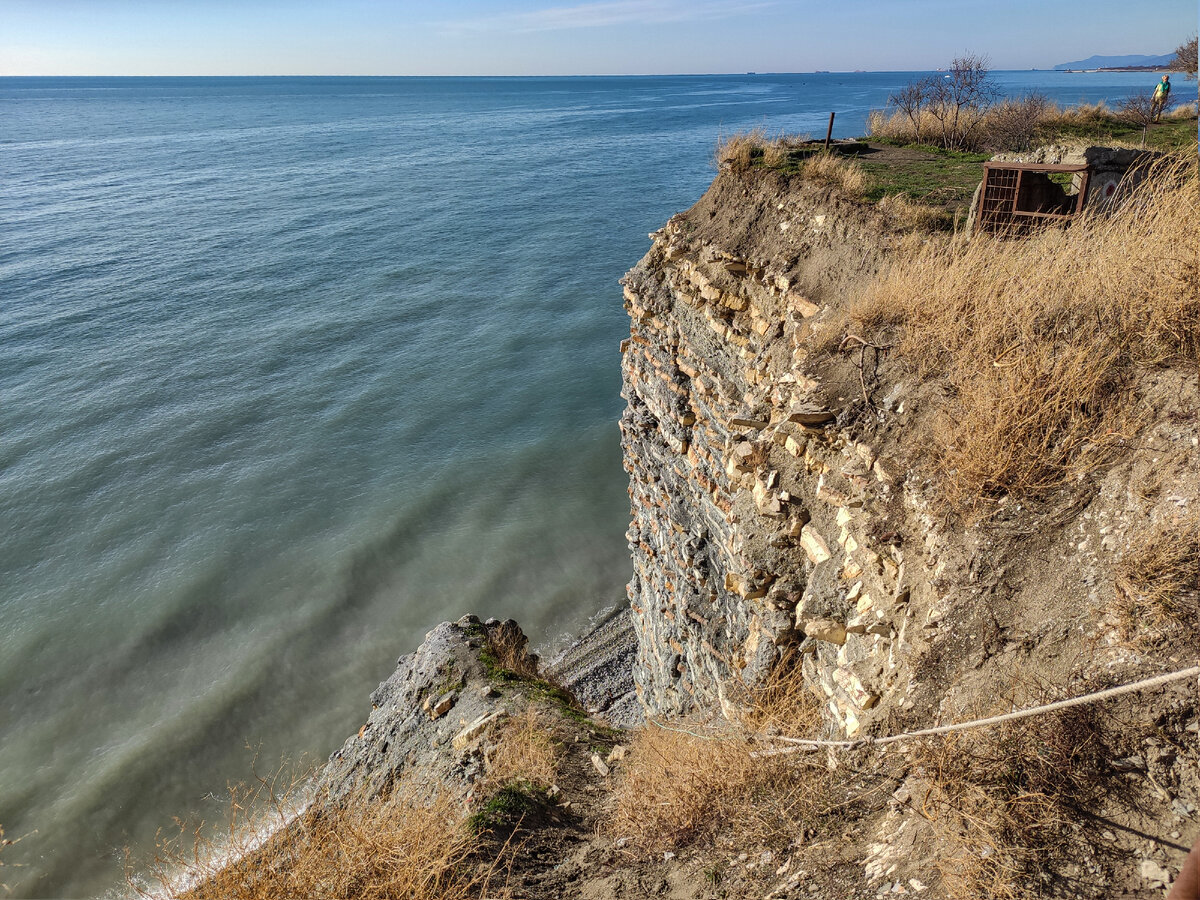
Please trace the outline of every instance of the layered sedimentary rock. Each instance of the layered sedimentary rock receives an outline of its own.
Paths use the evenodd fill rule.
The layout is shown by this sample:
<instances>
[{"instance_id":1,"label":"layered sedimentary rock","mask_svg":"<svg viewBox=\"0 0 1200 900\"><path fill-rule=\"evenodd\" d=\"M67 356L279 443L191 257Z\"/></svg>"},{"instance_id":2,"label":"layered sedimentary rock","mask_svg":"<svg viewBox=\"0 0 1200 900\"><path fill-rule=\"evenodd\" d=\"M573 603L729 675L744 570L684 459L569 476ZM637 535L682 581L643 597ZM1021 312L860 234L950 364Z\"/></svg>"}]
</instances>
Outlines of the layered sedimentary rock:
<instances>
[{"instance_id":1,"label":"layered sedimentary rock","mask_svg":"<svg viewBox=\"0 0 1200 900\"><path fill-rule=\"evenodd\" d=\"M864 533L873 513L896 497L896 471L868 445L850 438L843 427L864 411L855 385L825 382L808 370L807 359L823 338L817 314L874 272L893 237L883 221L854 209L825 187L723 172L701 202L654 234L652 249L623 281L632 334L622 346L626 408L621 423L625 465L630 475L632 578L628 589L641 644L635 678L642 701L653 714L717 708L731 714L745 689L759 683L789 648L808 654L813 683L823 686L840 725L853 734L880 695L891 688L887 662L896 634L891 610L905 602L904 555L890 540L873 540Z\"/></svg>"},{"instance_id":2,"label":"layered sedimentary rock","mask_svg":"<svg viewBox=\"0 0 1200 900\"><path fill-rule=\"evenodd\" d=\"M983 519L956 515L940 496L937 468L928 464L948 388L937 379L923 380L876 337L858 334L847 309L883 265L908 259L907 246L929 238L900 232L875 206L845 199L829 186L754 170L721 173L699 203L652 234L652 248L623 281L631 332L621 349L626 406L621 423L624 463L630 477L632 577L628 589L639 646L633 681L650 715L737 713L738 702L786 655L797 654L809 688L826 704L829 731L851 736L922 726L995 704L999 696L1031 696L1039 683L1067 696L1072 680L1096 684L1171 666L1174 657L1149 662L1143 645L1129 645L1111 619L1115 566L1152 533L1200 510L1196 373L1182 370L1146 370L1136 387L1148 417L1141 434L1100 468L1042 503L990 497Z\"/></svg>"}]
</instances>

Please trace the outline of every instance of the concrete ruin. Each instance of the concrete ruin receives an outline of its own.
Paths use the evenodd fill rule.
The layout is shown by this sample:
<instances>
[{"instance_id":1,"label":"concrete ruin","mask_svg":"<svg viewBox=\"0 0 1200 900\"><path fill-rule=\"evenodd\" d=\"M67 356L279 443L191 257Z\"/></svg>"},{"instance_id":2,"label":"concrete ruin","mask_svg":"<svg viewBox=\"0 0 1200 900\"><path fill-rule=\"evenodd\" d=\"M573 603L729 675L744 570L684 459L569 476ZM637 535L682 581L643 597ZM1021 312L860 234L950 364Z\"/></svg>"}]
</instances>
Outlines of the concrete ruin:
<instances>
[{"instance_id":1,"label":"concrete ruin","mask_svg":"<svg viewBox=\"0 0 1200 900\"><path fill-rule=\"evenodd\" d=\"M1099 208L1119 200L1119 196L1144 179L1152 163L1163 155L1157 152L1122 148L1094 147L1070 149L1063 147L1043 147L1029 152L999 154L984 165L984 176L972 202L969 219L973 230L995 233L1022 233L1038 225L1069 220L1087 208Z\"/></svg>"}]
</instances>

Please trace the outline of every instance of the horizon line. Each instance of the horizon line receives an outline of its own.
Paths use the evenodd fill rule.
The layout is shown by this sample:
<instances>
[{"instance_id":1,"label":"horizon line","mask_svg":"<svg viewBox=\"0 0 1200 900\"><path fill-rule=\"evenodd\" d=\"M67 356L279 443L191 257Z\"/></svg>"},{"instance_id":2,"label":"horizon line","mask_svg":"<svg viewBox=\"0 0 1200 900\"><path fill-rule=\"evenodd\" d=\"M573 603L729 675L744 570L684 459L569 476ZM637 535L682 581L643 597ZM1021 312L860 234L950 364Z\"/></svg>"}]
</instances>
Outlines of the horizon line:
<instances>
[{"instance_id":1,"label":"horizon line","mask_svg":"<svg viewBox=\"0 0 1200 900\"><path fill-rule=\"evenodd\" d=\"M403 74L325 73L187 74L0 74L0 78L381 78L443 78L447 79L482 78L638 78L665 77L770 77L793 75L905 74L939 72L945 69L874 69L787 71L760 72L752 71L650 73L563 73L517 74L490 73L486 74ZM1037 71L1067 74L1096 73L1099 69L1060 69L1053 67L997 68L988 70L992 72L1024 72ZM1122 70L1116 69L1108 73L1115 74ZM1126 74L1140 74L1134 70Z\"/></svg>"}]
</instances>

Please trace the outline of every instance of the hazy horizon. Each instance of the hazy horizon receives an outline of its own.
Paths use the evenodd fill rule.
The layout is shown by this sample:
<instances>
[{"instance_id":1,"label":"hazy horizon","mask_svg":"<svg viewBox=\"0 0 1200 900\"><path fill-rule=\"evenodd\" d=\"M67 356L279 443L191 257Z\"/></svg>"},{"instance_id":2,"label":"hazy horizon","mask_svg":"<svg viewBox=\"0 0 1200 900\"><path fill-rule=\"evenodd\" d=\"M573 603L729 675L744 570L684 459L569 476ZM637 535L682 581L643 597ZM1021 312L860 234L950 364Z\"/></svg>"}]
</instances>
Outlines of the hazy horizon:
<instances>
[{"instance_id":1,"label":"hazy horizon","mask_svg":"<svg viewBox=\"0 0 1200 900\"><path fill-rule=\"evenodd\" d=\"M5 31L0 40L0 75L54 77L236 77L240 76L491 77L767 74L870 71L883 72L930 71L967 52L986 55L996 70L1045 69L1090 55L1167 54L1197 29L1196 6L1188 0L1163 0L1151 15L1117 0L1067 0L1051 5L1019 0L998 11L995 4L982 2L863 0L852 6L778 0L608 0L557 5L536 0L452 0L432 8L407 0L386 4L373 0L349 0L336 4L311 0L186 0L157 6L131 0L6 0Z\"/></svg>"}]
</instances>

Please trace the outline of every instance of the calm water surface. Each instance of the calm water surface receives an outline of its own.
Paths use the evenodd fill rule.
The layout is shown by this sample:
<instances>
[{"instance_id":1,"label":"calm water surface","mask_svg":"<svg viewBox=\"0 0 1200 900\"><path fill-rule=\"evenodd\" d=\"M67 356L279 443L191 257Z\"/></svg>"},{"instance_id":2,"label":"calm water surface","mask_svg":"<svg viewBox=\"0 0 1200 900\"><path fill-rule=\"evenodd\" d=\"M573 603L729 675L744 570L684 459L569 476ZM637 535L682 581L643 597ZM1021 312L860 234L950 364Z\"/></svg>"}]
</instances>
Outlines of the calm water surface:
<instances>
[{"instance_id":1,"label":"calm water surface","mask_svg":"<svg viewBox=\"0 0 1200 900\"><path fill-rule=\"evenodd\" d=\"M369 692L434 623L469 612L518 618L544 649L625 596L627 503L615 424L621 408L617 344L627 330L616 279L648 248L646 233L695 200L713 175L709 161L717 135L756 126L822 135L829 110L838 109L838 136L862 133L866 115L912 75L521 79L0 79L0 825L25 841L5 853L4 879L19 897L100 894L119 880L121 847L145 848L173 814L219 816L212 793L249 773L252 754L324 757L366 718ZM1064 103L1122 96L1151 76L1000 73L1011 94L1036 86Z\"/></svg>"}]
</instances>

